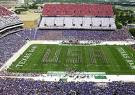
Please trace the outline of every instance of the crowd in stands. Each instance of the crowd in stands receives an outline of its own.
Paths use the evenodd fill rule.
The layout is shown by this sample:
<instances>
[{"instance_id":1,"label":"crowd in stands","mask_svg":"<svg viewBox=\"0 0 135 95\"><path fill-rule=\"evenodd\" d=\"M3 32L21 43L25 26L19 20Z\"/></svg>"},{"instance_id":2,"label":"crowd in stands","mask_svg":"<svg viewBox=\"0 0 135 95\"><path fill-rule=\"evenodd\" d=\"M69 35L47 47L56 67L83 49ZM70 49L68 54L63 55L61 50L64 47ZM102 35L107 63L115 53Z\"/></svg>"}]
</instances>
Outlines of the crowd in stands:
<instances>
[{"instance_id":1,"label":"crowd in stands","mask_svg":"<svg viewBox=\"0 0 135 95\"><path fill-rule=\"evenodd\" d=\"M98 31L94 30L96 31L92 30L93 31L89 30L53 30L50 32L49 32L46 30L40 30L40 34L42 35L38 35L37 38L37 39L44 40L42 39L47 40L69 40L73 39L78 40L95 40L110 41L123 41L129 39L133 39L133 37L124 29L120 30L114 31Z\"/></svg>"},{"instance_id":2,"label":"crowd in stands","mask_svg":"<svg viewBox=\"0 0 135 95\"><path fill-rule=\"evenodd\" d=\"M17 34L11 34L9 35L4 37L0 39L0 63L3 63L9 59L12 55L14 53L20 49L24 44L25 43L25 39L16 35Z\"/></svg>"},{"instance_id":3,"label":"crowd in stands","mask_svg":"<svg viewBox=\"0 0 135 95\"><path fill-rule=\"evenodd\" d=\"M0 78L0 95L135 95L135 83L121 82L115 82L103 83L85 82L82 83L78 82L77 83L73 82L51 82L39 81L35 81L31 79L18 79L4 78Z\"/></svg>"},{"instance_id":4,"label":"crowd in stands","mask_svg":"<svg viewBox=\"0 0 135 95\"><path fill-rule=\"evenodd\" d=\"M109 16L113 16L113 14L112 5L98 4L45 4L43 8L42 15L45 16L96 16L100 17L99 16L103 17L104 15L104 17L107 16L107 17Z\"/></svg>"},{"instance_id":5,"label":"crowd in stands","mask_svg":"<svg viewBox=\"0 0 135 95\"><path fill-rule=\"evenodd\" d=\"M0 7L0 32L2 32L10 28L15 27L21 26L22 24L21 20L18 18L16 14L1 6Z\"/></svg>"},{"instance_id":6,"label":"crowd in stands","mask_svg":"<svg viewBox=\"0 0 135 95\"><path fill-rule=\"evenodd\" d=\"M112 5L108 4L86 4L82 3L84 4L45 4L43 8L41 17L38 28L39 27L41 29L90 29L107 30L115 30L116 28L114 16L114 14L113 10Z\"/></svg>"}]
</instances>

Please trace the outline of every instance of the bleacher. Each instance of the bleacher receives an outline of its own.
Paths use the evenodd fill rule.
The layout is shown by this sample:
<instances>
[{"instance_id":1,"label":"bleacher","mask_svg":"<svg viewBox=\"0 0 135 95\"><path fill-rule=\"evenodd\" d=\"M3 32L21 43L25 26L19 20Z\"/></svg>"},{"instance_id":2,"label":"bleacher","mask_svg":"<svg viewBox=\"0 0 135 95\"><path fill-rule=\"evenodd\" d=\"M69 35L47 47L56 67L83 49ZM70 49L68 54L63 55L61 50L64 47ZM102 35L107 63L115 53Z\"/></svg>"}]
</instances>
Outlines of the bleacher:
<instances>
[{"instance_id":1,"label":"bleacher","mask_svg":"<svg viewBox=\"0 0 135 95\"><path fill-rule=\"evenodd\" d=\"M45 4L43 8L42 15L41 19L39 23L39 29L87 29L96 30L94 29L103 30L115 30L116 28L115 22L114 15L112 7L112 5L94 4Z\"/></svg>"},{"instance_id":2,"label":"bleacher","mask_svg":"<svg viewBox=\"0 0 135 95\"><path fill-rule=\"evenodd\" d=\"M101 16L99 17L105 16L112 17L113 15L112 5L98 4L45 4L43 10L42 15L45 16Z\"/></svg>"},{"instance_id":3,"label":"bleacher","mask_svg":"<svg viewBox=\"0 0 135 95\"><path fill-rule=\"evenodd\" d=\"M10 29L22 26L23 24L19 18L18 18L16 14L1 6L0 7L0 34L8 30L9 29Z\"/></svg>"},{"instance_id":4,"label":"bleacher","mask_svg":"<svg viewBox=\"0 0 135 95\"><path fill-rule=\"evenodd\" d=\"M36 94L41 95L135 95L135 83L133 82L119 82L117 81L105 83L101 82L102 83L88 82L50 82L35 80L29 79L25 79L19 78L21 79L15 78L0 78L0 95L38 95Z\"/></svg>"}]
</instances>

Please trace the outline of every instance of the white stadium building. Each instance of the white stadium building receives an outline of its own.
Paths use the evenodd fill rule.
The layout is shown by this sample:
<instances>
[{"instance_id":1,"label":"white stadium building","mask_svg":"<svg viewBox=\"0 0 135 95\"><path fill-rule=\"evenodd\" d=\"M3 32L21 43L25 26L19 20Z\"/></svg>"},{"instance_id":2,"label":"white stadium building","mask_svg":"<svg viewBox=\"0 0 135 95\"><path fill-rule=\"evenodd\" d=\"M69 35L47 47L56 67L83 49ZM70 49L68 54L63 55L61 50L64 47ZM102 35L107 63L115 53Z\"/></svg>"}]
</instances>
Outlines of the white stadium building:
<instances>
[{"instance_id":1,"label":"white stadium building","mask_svg":"<svg viewBox=\"0 0 135 95\"><path fill-rule=\"evenodd\" d=\"M93 4L92 4L45 4L43 8L42 14L39 25L39 29L90 29L111 30L115 30L116 28L114 16L112 6L112 5Z\"/></svg>"}]
</instances>

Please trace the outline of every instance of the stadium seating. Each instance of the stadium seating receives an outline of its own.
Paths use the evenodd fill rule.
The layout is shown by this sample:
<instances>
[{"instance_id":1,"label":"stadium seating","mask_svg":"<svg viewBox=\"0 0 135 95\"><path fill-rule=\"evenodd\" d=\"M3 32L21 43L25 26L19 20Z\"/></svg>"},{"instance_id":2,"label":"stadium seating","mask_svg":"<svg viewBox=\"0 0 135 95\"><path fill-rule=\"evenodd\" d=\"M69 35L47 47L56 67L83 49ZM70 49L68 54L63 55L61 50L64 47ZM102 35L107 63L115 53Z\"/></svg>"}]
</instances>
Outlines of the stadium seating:
<instances>
[{"instance_id":1,"label":"stadium seating","mask_svg":"<svg viewBox=\"0 0 135 95\"><path fill-rule=\"evenodd\" d=\"M0 7L0 33L7 30L8 29L14 28L17 27L22 26L23 23L21 21L16 15L16 14L1 6Z\"/></svg>"},{"instance_id":2,"label":"stadium seating","mask_svg":"<svg viewBox=\"0 0 135 95\"><path fill-rule=\"evenodd\" d=\"M14 53L20 49L24 44L24 41L25 39L18 36L19 35L13 34L11 34L1 39L0 40L0 63L3 63L9 59L12 55Z\"/></svg>"},{"instance_id":3,"label":"stadium seating","mask_svg":"<svg viewBox=\"0 0 135 95\"><path fill-rule=\"evenodd\" d=\"M43 16L85 16L85 15L89 16L87 15L92 16L113 16L113 12L112 7L111 5L107 5L95 4L45 4L43 11Z\"/></svg>"},{"instance_id":4,"label":"stadium seating","mask_svg":"<svg viewBox=\"0 0 135 95\"><path fill-rule=\"evenodd\" d=\"M38 95L36 94L41 95L135 95L135 83L127 82L116 82L118 81L107 83L101 83L85 82L81 83L77 82L78 83L72 82L51 82L37 81L26 79L18 79L4 78L0 78L0 95Z\"/></svg>"},{"instance_id":5,"label":"stadium seating","mask_svg":"<svg viewBox=\"0 0 135 95\"><path fill-rule=\"evenodd\" d=\"M45 4L43 8L42 15L39 24L39 29L85 29L98 30L115 30L116 28L115 22L114 15L112 7L112 5L100 4Z\"/></svg>"},{"instance_id":6,"label":"stadium seating","mask_svg":"<svg viewBox=\"0 0 135 95\"><path fill-rule=\"evenodd\" d=\"M40 30L40 32L42 31L44 34L45 35L41 34L42 35L38 36L38 39L51 40L74 40L74 39L79 40L96 40L111 41L119 41L123 40L132 39L132 37L127 31L123 29L124 30L112 31L98 31L84 30L49 30L51 31L53 32L43 32L44 31L50 31L48 30L44 30Z\"/></svg>"}]
</instances>

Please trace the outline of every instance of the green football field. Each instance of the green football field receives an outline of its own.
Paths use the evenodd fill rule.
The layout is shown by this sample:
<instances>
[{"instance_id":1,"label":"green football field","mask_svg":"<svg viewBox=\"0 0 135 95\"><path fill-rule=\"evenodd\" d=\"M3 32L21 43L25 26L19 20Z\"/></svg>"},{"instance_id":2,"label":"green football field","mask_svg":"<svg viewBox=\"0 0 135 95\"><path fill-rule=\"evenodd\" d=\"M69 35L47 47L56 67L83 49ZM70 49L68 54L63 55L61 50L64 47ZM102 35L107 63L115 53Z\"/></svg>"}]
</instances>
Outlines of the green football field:
<instances>
[{"instance_id":1,"label":"green football field","mask_svg":"<svg viewBox=\"0 0 135 95\"><path fill-rule=\"evenodd\" d=\"M101 46L99 45L95 46L67 45L57 45L33 44L14 62L12 64L8 69L8 71L13 72L23 72L23 73L27 72L45 73L48 71L69 71L88 72L104 72L107 74L115 74L113 75L120 74L135 74L135 53L133 49L129 46L114 46L116 45L111 46L107 45Z\"/></svg>"}]
</instances>

